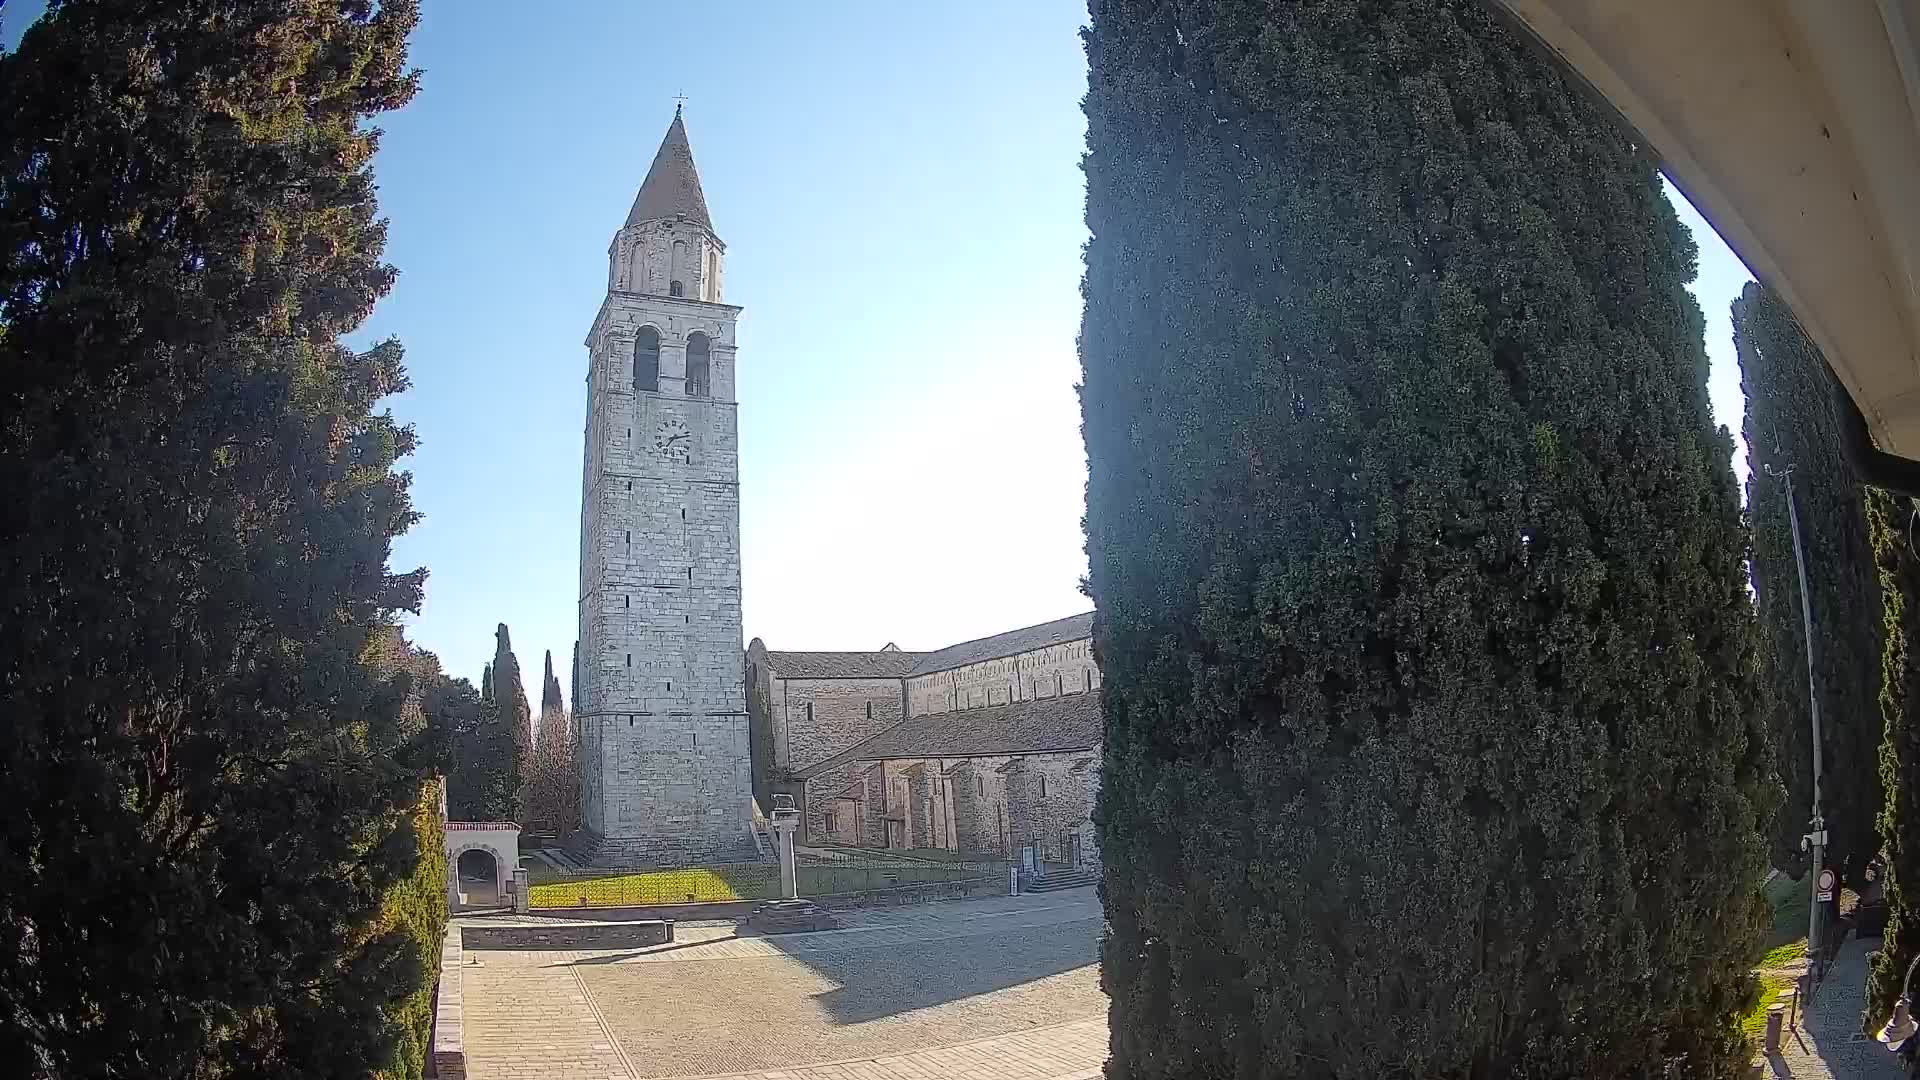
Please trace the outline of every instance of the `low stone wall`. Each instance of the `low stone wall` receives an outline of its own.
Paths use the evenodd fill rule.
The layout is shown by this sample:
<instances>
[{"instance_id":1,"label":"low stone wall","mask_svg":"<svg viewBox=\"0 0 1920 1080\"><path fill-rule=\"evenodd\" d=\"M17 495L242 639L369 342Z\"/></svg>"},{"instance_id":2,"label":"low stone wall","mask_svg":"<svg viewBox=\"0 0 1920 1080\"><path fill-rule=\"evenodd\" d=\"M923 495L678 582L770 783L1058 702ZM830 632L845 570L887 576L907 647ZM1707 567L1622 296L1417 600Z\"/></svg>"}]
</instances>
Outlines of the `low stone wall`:
<instances>
[{"instance_id":1,"label":"low stone wall","mask_svg":"<svg viewBox=\"0 0 1920 1080\"><path fill-rule=\"evenodd\" d=\"M885 889L805 897L830 910L846 910L922 903L942 900L1004 895L1008 889L1008 880L1003 873L991 877L945 882L914 883ZM654 919L684 922L745 919L764 899L650 906L575 906L534 908L532 914L551 918L617 922Z\"/></svg>"},{"instance_id":2,"label":"low stone wall","mask_svg":"<svg viewBox=\"0 0 1920 1080\"><path fill-rule=\"evenodd\" d=\"M467 1073L465 1057L461 979L463 962L462 929L456 925L449 925L443 940L435 1007L432 1054L428 1063L428 1075L439 1080L466 1080Z\"/></svg>"},{"instance_id":3,"label":"low stone wall","mask_svg":"<svg viewBox=\"0 0 1920 1080\"><path fill-rule=\"evenodd\" d=\"M646 947L674 941L674 922L670 920L644 919L632 921L581 922L573 925L535 924L469 925L464 928L464 948L472 950L609 949Z\"/></svg>"}]
</instances>

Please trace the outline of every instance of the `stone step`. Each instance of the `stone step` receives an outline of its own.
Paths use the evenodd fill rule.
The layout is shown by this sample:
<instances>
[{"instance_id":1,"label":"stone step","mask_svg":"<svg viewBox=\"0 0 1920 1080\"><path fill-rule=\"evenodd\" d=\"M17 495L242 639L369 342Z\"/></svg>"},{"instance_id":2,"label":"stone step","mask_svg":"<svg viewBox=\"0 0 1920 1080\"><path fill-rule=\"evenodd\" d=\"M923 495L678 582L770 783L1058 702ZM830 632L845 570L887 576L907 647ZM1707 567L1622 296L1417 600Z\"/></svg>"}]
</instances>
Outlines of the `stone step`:
<instances>
[{"instance_id":1,"label":"stone step","mask_svg":"<svg viewBox=\"0 0 1920 1080\"><path fill-rule=\"evenodd\" d=\"M1097 884L1099 878L1095 872L1084 870L1056 871L1038 876L1029 881L1023 891L1035 893L1055 891Z\"/></svg>"}]
</instances>

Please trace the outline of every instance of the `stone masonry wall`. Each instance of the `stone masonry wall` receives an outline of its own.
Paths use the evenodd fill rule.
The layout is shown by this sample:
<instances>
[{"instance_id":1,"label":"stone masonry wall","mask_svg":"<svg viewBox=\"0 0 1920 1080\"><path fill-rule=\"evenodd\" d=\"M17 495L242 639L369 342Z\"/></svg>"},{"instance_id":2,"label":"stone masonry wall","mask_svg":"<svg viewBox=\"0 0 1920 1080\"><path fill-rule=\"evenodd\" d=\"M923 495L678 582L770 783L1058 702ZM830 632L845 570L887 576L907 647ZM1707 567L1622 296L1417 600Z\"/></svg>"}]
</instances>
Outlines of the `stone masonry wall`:
<instances>
[{"instance_id":1,"label":"stone masonry wall","mask_svg":"<svg viewBox=\"0 0 1920 1080\"><path fill-rule=\"evenodd\" d=\"M916 716L1053 696L1099 687L1101 681L1086 638L1041 649L906 679L907 715Z\"/></svg>"},{"instance_id":2,"label":"stone masonry wall","mask_svg":"<svg viewBox=\"0 0 1920 1080\"><path fill-rule=\"evenodd\" d=\"M734 325L739 309L697 301L614 291L607 296L588 339L591 361L582 497L579 634L581 686L576 689L576 712L582 738L583 854L598 861L680 863L735 857L751 849L751 749L741 649L737 417L733 399ZM659 393L634 391L632 344L641 324L661 331ZM685 396L685 341L695 329L711 337L712 395L699 399Z\"/></svg>"},{"instance_id":3,"label":"stone masonry wall","mask_svg":"<svg viewBox=\"0 0 1920 1080\"><path fill-rule=\"evenodd\" d=\"M950 768L950 790L954 808L956 851L1007 854L1003 828L1006 812L1006 779L999 769L1011 760L1004 757L966 758Z\"/></svg>"},{"instance_id":4,"label":"stone masonry wall","mask_svg":"<svg viewBox=\"0 0 1920 1080\"><path fill-rule=\"evenodd\" d=\"M780 677L776 669L770 678L769 701L775 769L802 770L851 747L856 743L902 721L901 681L896 678L860 679L790 679Z\"/></svg>"},{"instance_id":5,"label":"stone masonry wall","mask_svg":"<svg viewBox=\"0 0 1920 1080\"><path fill-rule=\"evenodd\" d=\"M1086 860L1078 849L1084 841L1083 827L1090 819L1093 803L1093 780L1098 768L1098 756L1094 751L1017 757L1007 772L1010 845L1016 850L1028 844L1037 844L1041 858L1051 862L1083 864Z\"/></svg>"},{"instance_id":6,"label":"stone masonry wall","mask_svg":"<svg viewBox=\"0 0 1920 1080\"><path fill-rule=\"evenodd\" d=\"M888 811L889 780L886 762L878 762L867 768L859 777L865 788L863 804L863 813L861 844L868 847L881 848L886 846L886 830L885 821Z\"/></svg>"}]
</instances>

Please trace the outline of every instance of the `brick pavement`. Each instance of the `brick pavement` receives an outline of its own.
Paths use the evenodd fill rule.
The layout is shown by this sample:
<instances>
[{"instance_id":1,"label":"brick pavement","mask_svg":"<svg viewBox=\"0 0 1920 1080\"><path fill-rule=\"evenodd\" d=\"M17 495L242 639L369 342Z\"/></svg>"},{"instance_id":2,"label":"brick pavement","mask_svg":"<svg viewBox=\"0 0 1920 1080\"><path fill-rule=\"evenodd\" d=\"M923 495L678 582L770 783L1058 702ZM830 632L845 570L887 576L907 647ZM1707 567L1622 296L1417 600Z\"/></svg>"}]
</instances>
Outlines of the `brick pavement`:
<instances>
[{"instance_id":1,"label":"brick pavement","mask_svg":"<svg viewBox=\"0 0 1920 1080\"><path fill-rule=\"evenodd\" d=\"M1107 1052L1108 1033L1105 1017L1069 1022L1015 1034L992 1037L920 1051L807 1066L714 1075L697 1080L972 1080L1090 1080L1101 1075Z\"/></svg>"},{"instance_id":2,"label":"brick pavement","mask_svg":"<svg viewBox=\"0 0 1920 1080\"><path fill-rule=\"evenodd\" d=\"M464 974L469 1075L474 1080L644 1080L656 1077L732 1076L794 1080L1049 1080L1097 1076L1106 1051L1105 1006L1093 964L1100 909L1089 889L1043 897L1004 898L862 914L837 931L770 938L736 937L730 924L682 925L674 943L631 950L470 951Z\"/></svg>"}]
</instances>

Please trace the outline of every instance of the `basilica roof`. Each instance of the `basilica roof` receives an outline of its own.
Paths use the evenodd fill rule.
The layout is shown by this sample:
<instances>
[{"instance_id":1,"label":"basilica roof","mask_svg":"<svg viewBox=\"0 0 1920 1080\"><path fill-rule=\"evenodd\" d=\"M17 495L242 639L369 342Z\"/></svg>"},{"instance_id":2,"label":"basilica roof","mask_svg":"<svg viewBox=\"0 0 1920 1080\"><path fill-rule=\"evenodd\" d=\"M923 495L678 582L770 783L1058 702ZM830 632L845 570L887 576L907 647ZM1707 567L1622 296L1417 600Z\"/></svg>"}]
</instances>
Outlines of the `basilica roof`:
<instances>
[{"instance_id":1,"label":"basilica roof","mask_svg":"<svg viewBox=\"0 0 1920 1080\"><path fill-rule=\"evenodd\" d=\"M920 658L909 674L919 675L952 669L975 663L996 659L1090 637L1092 628L1093 612L1077 615L951 646L929 653L917 654Z\"/></svg>"},{"instance_id":2,"label":"basilica roof","mask_svg":"<svg viewBox=\"0 0 1920 1080\"><path fill-rule=\"evenodd\" d=\"M786 679L830 679L901 678L912 670L916 661L927 654L892 649L881 651L839 651L791 652L771 651L767 653L769 671L776 677Z\"/></svg>"},{"instance_id":3,"label":"basilica roof","mask_svg":"<svg viewBox=\"0 0 1920 1080\"><path fill-rule=\"evenodd\" d=\"M913 717L869 738L847 750L803 771L808 777L847 762L906 759L980 757L1087 750L1098 746L1103 735L1099 692L1081 692L1047 698Z\"/></svg>"},{"instance_id":4,"label":"basilica roof","mask_svg":"<svg viewBox=\"0 0 1920 1080\"><path fill-rule=\"evenodd\" d=\"M684 123L677 107L675 116L659 148L626 220L628 227L641 222L682 217L703 227L710 232L714 231L694 164Z\"/></svg>"}]
</instances>

